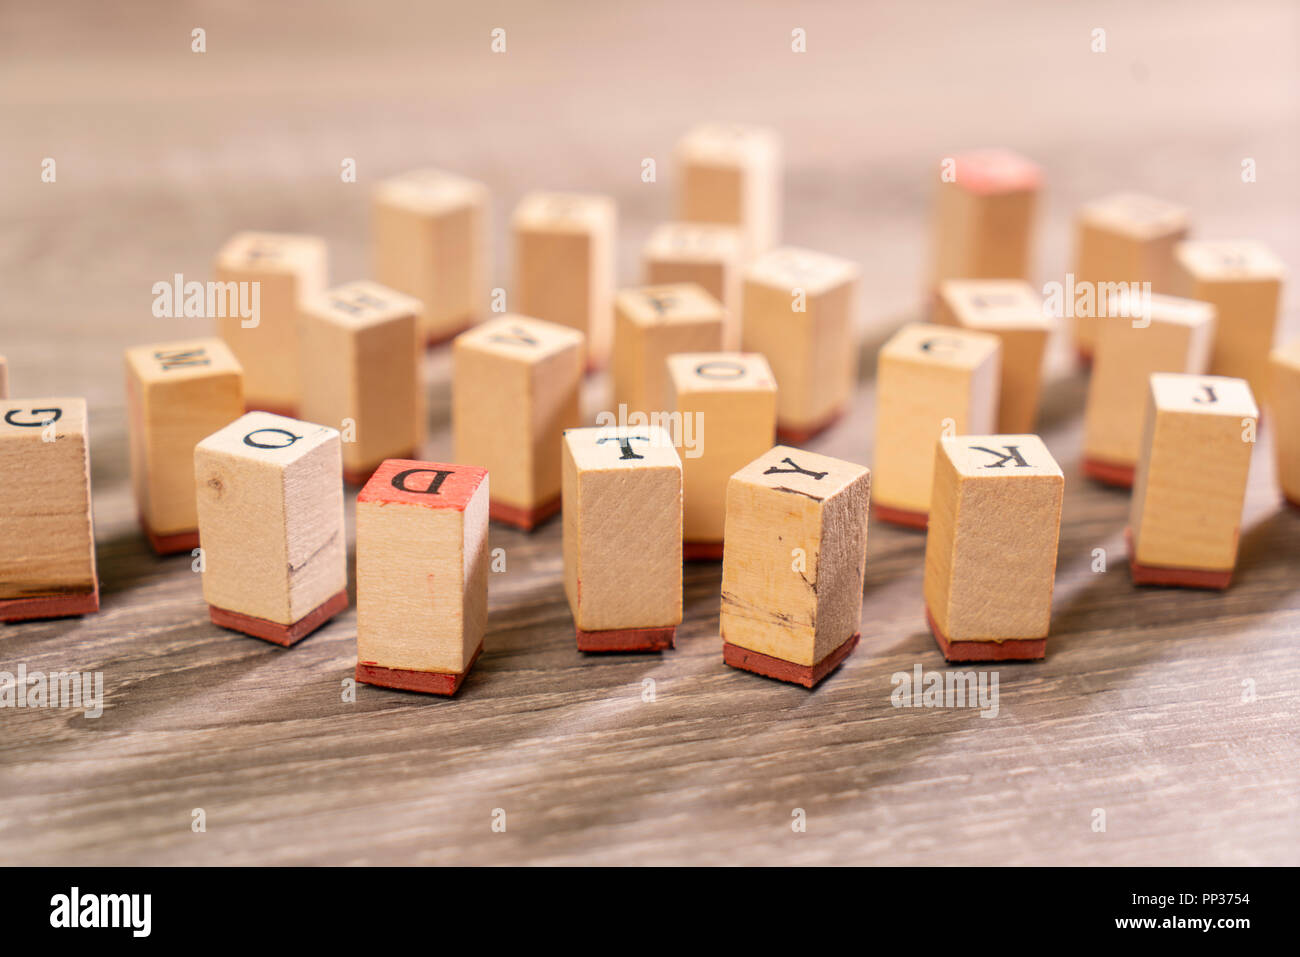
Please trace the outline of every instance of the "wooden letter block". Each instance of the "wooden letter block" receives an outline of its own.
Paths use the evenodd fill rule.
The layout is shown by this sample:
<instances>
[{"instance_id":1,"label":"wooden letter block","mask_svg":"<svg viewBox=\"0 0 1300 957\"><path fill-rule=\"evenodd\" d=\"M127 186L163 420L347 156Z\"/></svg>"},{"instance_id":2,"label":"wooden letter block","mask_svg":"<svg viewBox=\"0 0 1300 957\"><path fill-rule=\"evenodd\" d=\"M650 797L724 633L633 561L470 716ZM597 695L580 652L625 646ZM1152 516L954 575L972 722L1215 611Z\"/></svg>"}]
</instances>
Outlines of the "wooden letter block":
<instances>
[{"instance_id":1,"label":"wooden letter block","mask_svg":"<svg viewBox=\"0 0 1300 957\"><path fill-rule=\"evenodd\" d=\"M206 338L130 348L125 352L131 473L140 524L153 549L160 555L192 550L199 545L193 462L194 449L199 441L243 415L244 408L242 368L222 339Z\"/></svg>"},{"instance_id":2,"label":"wooden letter block","mask_svg":"<svg viewBox=\"0 0 1300 957\"><path fill-rule=\"evenodd\" d=\"M1247 479L1259 415L1251 389L1244 380L1220 377L1158 373L1150 376L1141 454L1136 471L1128 531L1130 566L1134 583L1220 589L1228 588L1236 559Z\"/></svg>"},{"instance_id":3,"label":"wooden letter block","mask_svg":"<svg viewBox=\"0 0 1300 957\"><path fill-rule=\"evenodd\" d=\"M621 405L629 412L653 413L671 411L672 405L666 362L668 356L675 353L716 352L722 348L725 311L717 300L694 283L622 290L615 299L615 322L612 370L615 413Z\"/></svg>"},{"instance_id":4,"label":"wooden letter block","mask_svg":"<svg viewBox=\"0 0 1300 957\"><path fill-rule=\"evenodd\" d=\"M584 338L580 332L561 325L516 315L508 315L484 322L458 337L453 348L452 424L456 460L485 468L492 474L490 514L494 520L529 531L559 511L561 504L561 437L565 429L581 425L580 392L584 363Z\"/></svg>"},{"instance_id":5,"label":"wooden letter block","mask_svg":"<svg viewBox=\"0 0 1300 957\"><path fill-rule=\"evenodd\" d=\"M449 339L486 315L490 250L488 230L490 196L486 185L437 169L419 169L384 180L374 189L372 269L378 283L421 300L421 339L431 346Z\"/></svg>"},{"instance_id":6,"label":"wooden letter block","mask_svg":"<svg viewBox=\"0 0 1300 957\"><path fill-rule=\"evenodd\" d=\"M688 560L720 560L723 556L727 489L730 476L772 447L776 426L777 389L769 364L762 355L738 353L695 353L670 356L666 363L674 412L679 421L684 484L684 534L683 557Z\"/></svg>"},{"instance_id":7,"label":"wooden letter block","mask_svg":"<svg viewBox=\"0 0 1300 957\"><path fill-rule=\"evenodd\" d=\"M348 483L361 486L380 463L389 458L410 458L425 440L424 401L420 375L424 336L420 320L421 301L373 282L361 281L342 285L305 302L300 322L301 366L301 416L306 420L330 425L342 431L343 476Z\"/></svg>"},{"instance_id":8,"label":"wooden letter block","mask_svg":"<svg viewBox=\"0 0 1300 957\"><path fill-rule=\"evenodd\" d=\"M1131 488L1141 450L1143 421L1141 411L1145 409L1151 373L1166 372L1200 375L1207 373L1216 317L1213 305L1165 296L1151 296L1148 310L1124 308L1133 318L1112 317L1101 320L1096 330L1094 362L1090 378L1085 417L1083 472L1105 484ZM1138 303L1138 296L1123 300Z\"/></svg>"},{"instance_id":9,"label":"wooden letter block","mask_svg":"<svg viewBox=\"0 0 1300 957\"><path fill-rule=\"evenodd\" d=\"M651 234L641 251L646 284L696 283L723 304L726 316L722 347L732 351L740 346L741 294L741 272L744 261L743 238L738 228L711 224L673 222L660 225Z\"/></svg>"},{"instance_id":10,"label":"wooden letter block","mask_svg":"<svg viewBox=\"0 0 1300 957\"><path fill-rule=\"evenodd\" d=\"M1030 431L1036 423L1042 387L1044 355L1055 320L1045 314L1042 298L1026 282L989 280L953 281L941 283L935 313L935 322L993 334L1001 338L1002 350L997 431L1009 434L1022 434Z\"/></svg>"},{"instance_id":11,"label":"wooden letter block","mask_svg":"<svg viewBox=\"0 0 1300 957\"><path fill-rule=\"evenodd\" d=\"M86 403L81 398L41 398L0 401L0 622L82 615L98 611L99 600L91 500Z\"/></svg>"},{"instance_id":12,"label":"wooden letter block","mask_svg":"<svg viewBox=\"0 0 1300 957\"><path fill-rule=\"evenodd\" d=\"M841 414L852 393L857 367L857 357L854 331L860 271L856 264L828 255L788 247L772 251L753 263L745 273L742 339L745 351L761 353L768 359L778 384L778 431L784 441L800 444L830 426Z\"/></svg>"},{"instance_id":13,"label":"wooden letter block","mask_svg":"<svg viewBox=\"0 0 1300 957\"><path fill-rule=\"evenodd\" d=\"M481 467L392 459L379 467L357 497L357 680L380 686L447 696L454 695L481 652L486 631L489 560L488 472Z\"/></svg>"},{"instance_id":14,"label":"wooden letter block","mask_svg":"<svg viewBox=\"0 0 1300 957\"><path fill-rule=\"evenodd\" d=\"M986 434L995 430L1001 363L1001 344L995 335L915 322L902 327L879 352L876 386L876 439L874 449L874 511L880 520L924 530L928 520L937 439L944 434Z\"/></svg>"},{"instance_id":15,"label":"wooden letter block","mask_svg":"<svg viewBox=\"0 0 1300 957\"><path fill-rule=\"evenodd\" d=\"M1217 324L1209 371L1214 375L1246 379L1255 393L1263 395L1266 388L1268 357L1274 343L1282 283L1286 272L1282 263L1264 244L1248 241L1185 241L1175 248L1175 286L1179 295L1211 303L1217 309Z\"/></svg>"},{"instance_id":16,"label":"wooden letter block","mask_svg":"<svg viewBox=\"0 0 1300 957\"><path fill-rule=\"evenodd\" d=\"M1076 250L1075 281L1093 283L1097 288L1099 302L1104 283L1150 283L1153 291L1166 292L1172 289L1175 245L1187 237L1189 226L1186 209L1159 199L1139 194L1117 193L1086 204L1080 209L1076 226ZM1095 316L1077 316L1074 320L1075 346L1083 357L1091 357L1096 347L1098 328L1103 320Z\"/></svg>"},{"instance_id":17,"label":"wooden letter block","mask_svg":"<svg viewBox=\"0 0 1300 957\"><path fill-rule=\"evenodd\" d=\"M1038 435L970 435L940 438L936 454L923 583L928 625L947 661L1030 660L1044 658L1049 630L1064 486L1063 473Z\"/></svg>"},{"instance_id":18,"label":"wooden letter block","mask_svg":"<svg viewBox=\"0 0 1300 957\"><path fill-rule=\"evenodd\" d=\"M303 302L326 288L327 278L327 252L323 239L308 235L261 233L238 233L219 250L214 270L219 283L251 283L256 290L257 314L253 319L227 318L219 322L221 334L243 368L246 407L290 415L295 414L299 399L299 311ZM236 287L227 287L227 296L241 295Z\"/></svg>"},{"instance_id":19,"label":"wooden letter block","mask_svg":"<svg viewBox=\"0 0 1300 957\"><path fill-rule=\"evenodd\" d=\"M981 150L946 159L941 166L935 216L935 260L933 280L935 284L950 279L1029 279L1034 219L1042 173L1035 164L1013 152L1001 150Z\"/></svg>"},{"instance_id":20,"label":"wooden letter block","mask_svg":"<svg viewBox=\"0 0 1300 957\"><path fill-rule=\"evenodd\" d=\"M725 664L812 689L858 646L865 567L871 472L866 467L789 447L776 446L736 472L730 479L727 495L720 624Z\"/></svg>"},{"instance_id":21,"label":"wooden letter block","mask_svg":"<svg viewBox=\"0 0 1300 957\"><path fill-rule=\"evenodd\" d=\"M335 429L262 412L250 412L199 442L193 453L203 564L203 590L214 624L288 647L318 628L348 606L340 437Z\"/></svg>"},{"instance_id":22,"label":"wooden letter block","mask_svg":"<svg viewBox=\"0 0 1300 957\"><path fill-rule=\"evenodd\" d=\"M1270 407L1275 425L1273 431L1278 481L1285 497L1291 504L1300 510L1300 338L1274 350L1270 356L1271 372Z\"/></svg>"},{"instance_id":23,"label":"wooden letter block","mask_svg":"<svg viewBox=\"0 0 1300 957\"><path fill-rule=\"evenodd\" d=\"M625 652L658 651L674 647L675 630L682 618L682 466L669 434L660 427L626 428L570 428L563 438L563 546L565 591L574 620L578 650L586 652Z\"/></svg>"},{"instance_id":24,"label":"wooden letter block","mask_svg":"<svg viewBox=\"0 0 1300 957\"><path fill-rule=\"evenodd\" d=\"M616 206L612 200L603 196L555 193L531 193L520 202L513 216L516 309L523 314L575 328L586 336L588 367L603 367L610 349L615 261Z\"/></svg>"},{"instance_id":25,"label":"wooden letter block","mask_svg":"<svg viewBox=\"0 0 1300 957\"><path fill-rule=\"evenodd\" d=\"M680 221L731 225L741 229L746 247L746 258L751 258L768 250L779 241L781 230L782 173L781 144L778 134L767 128L729 124L710 124L692 128L678 141L675 157L679 180L678 217Z\"/></svg>"}]
</instances>

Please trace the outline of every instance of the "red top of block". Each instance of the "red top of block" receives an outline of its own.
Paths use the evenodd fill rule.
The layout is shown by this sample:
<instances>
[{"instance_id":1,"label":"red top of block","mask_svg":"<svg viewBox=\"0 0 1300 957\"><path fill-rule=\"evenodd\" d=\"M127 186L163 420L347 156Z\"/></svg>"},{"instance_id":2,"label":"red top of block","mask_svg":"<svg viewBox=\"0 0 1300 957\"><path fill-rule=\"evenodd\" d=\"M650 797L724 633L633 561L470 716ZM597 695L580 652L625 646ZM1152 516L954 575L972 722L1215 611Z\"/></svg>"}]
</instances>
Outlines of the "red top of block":
<instances>
[{"instance_id":1,"label":"red top of block","mask_svg":"<svg viewBox=\"0 0 1300 957\"><path fill-rule=\"evenodd\" d=\"M452 508L463 511L474 493L487 478L488 471L482 467L400 459L387 459L377 468L358 494L357 502L399 503L434 508Z\"/></svg>"}]
</instances>

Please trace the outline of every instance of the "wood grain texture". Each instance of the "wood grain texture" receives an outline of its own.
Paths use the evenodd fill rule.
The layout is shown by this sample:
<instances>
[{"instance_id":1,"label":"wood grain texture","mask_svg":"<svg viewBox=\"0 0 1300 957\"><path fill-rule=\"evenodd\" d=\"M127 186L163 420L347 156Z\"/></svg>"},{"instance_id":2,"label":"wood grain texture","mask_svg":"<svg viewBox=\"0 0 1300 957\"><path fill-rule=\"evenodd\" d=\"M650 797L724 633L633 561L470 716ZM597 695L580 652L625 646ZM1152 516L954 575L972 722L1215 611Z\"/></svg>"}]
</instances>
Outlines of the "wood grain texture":
<instances>
[{"instance_id":1,"label":"wood grain texture","mask_svg":"<svg viewBox=\"0 0 1300 957\"><path fill-rule=\"evenodd\" d=\"M873 463L875 350L903 319L917 317L928 274L935 161L955 150L1001 141L1036 159L1047 176L1035 245L1036 282L1061 281L1072 260L1072 220L1081 202L1117 189L1135 189L1187 205L1200 235L1258 237L1294 268L1300 260L1300 178L1284 173L1300 150L1295 4L1189 1L1178 10L1122 2L907 5L700 4L439 6L326 1L300 8L155 6L148 15L109 20L97 8L9 4L0 13L0 108L9 119L0 165L0 328L13 394L87 396L103 610L95 617L0 627L0 668L103 670L104 716L33 709L0 712L0 859L8 863L897 863L1300 863L1300 747L1296 739L1300 620L1300 511L1280 506L1267 412L1251 467L1235 583L1224 593L1132 588L1123 554L1129 495L1085 481L1078 466L1086 379L1068 366L1064 337L1053 339L1038 428L1066 475L1051 645L1042 663L1000 666L1000 712L891 707L891 673L944 668L920 607L924 534L871 524L860 647L814 693L725 667L718 635L719 565L684 567L684 617L673 653L589 658L575 651L555 521L530 534L492 527L508 567L490 576L487 646L454 700L368 688L342 698L355 664L355 609L287 651L212 627L188 557L156 558L138 531L129 480L120 351L131 345L216 333L216 323L150 317L150 285L176 273L206 279L215 249L242 228L322 234L338 280L368 275L369 183L428 162L483 180L493 189L494 285L509 288L508 212L527 189L596 189L620 202L619 282L636 283L642 242L675 209L665 160L684 129L710 116L773 125L787 143L785 239L863 263L863 373L844 418L810 447L857 463ZM448 460L450 355L444 349L425 358L431 436L421 457ZM1300 335L1295 284L1284 285L1281 341ZM606 399L600 379L587 382L587 421ZM808 54L789 53L794 18L809 32ZM509 29L509 54L489 54L489 29ZM641 183L639 160L659 156L660 183ZM210 52L191 54L188 35L201 19ZM1110 52L1089 53L1089 30L1106 27ZM358 184L339 182L339 161L358 158ZM58 183L40 182L39 159L58 159ZM1238 181L1245 156L1259 162L1257 183ZM807 833L790 831L792 809L807 811ZM190 830L195 807L207 811L206 833ZM1093 808L1106 809L1107 832L1092 831ZM506 832L491 830L493 808L507 812Z\"/></svg>"}]
</instances>

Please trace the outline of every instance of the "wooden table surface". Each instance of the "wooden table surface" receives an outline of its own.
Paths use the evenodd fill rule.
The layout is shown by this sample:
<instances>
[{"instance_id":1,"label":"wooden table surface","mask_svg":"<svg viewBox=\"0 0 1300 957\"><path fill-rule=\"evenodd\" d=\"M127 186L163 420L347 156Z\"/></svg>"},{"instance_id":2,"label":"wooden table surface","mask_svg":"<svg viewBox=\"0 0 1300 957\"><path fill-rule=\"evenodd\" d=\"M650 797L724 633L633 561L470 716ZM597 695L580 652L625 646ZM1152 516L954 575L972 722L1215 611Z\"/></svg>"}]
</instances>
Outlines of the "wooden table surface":
<instances>
[{"instance_id":1,"label":"wooden table surface","mask_svg":"<svg viewBox=\"0 0 1300 957\"><path fill-rule=\"evenodd\" d=\"M787 141L786 239L862 262L862 381L849 416L810 448L871 464L875 349L920 303L935 160L963 147L1005 143L1041 161L1048 179L1035 280L1061 279L1070 262L1070 213L1082 200L1116 188L1136 188L1189 204L1198 235L1262 238L1294 269L1300 262L1298 8L1284 1L1255 4L842 4L333 4L20 5L0 10L0 352L9 357L13 395L83 395L88 399L102 611L92 617L0 627L0 669L103 671L107 708L98 720L53 708L0 711L0 863L120 863L1291 863L1300 863L1300 512L1279 508L1267 419L1252 469L1236 581L1225 594L1131 587L1121 543L1129 496L1088 483L1078 470L1085 378L1069 366L1064 336L1055 341L1040 430L1067 474L1052 631L1045 662L999 665L1000 711L893 708L891 674L945 668L921 615L923 535L871 522L860 650L814 693L726 668L720 658L718 565L688 565L678 649L665 655L585 657L577 652L563 589L558 521L531 535L492 527L508 567L491 578L487 649L454 701L360 687L353 703L342 699L356 657L352 610L289 651L212 627L187 557L154 558L136 527L127 466L121 350L128 345L210 333L210 321L153 318L151 285L176 273L206 281L218 245L239 228L302 230L328 238L335 281L365 275L369 185L412 165L440 165L482 178L494 189L495 285L510 286L504 225L515 200L533 186L609 192L620 202L619 283L635 283L640 242L671 211L671 144L688 124L711 117L773 124ZM448 356L429 355L430 457L448 456ZM1284 333L1300 334L1295 284L1284 290ZM591 417L604 403L604 380L591 379L585 400ZM640 182L642 158L658 159L658 183ZM490 53L489 31L507 29L507 53ZM340 182L343 158L357 159L358 183ZM207 53L190 52L192 28L207 30ZM807 30L808 53L790 52L793 28ZM43 158L57 160L57 182L40 182ZM1093 28L1106 30L1106 53L1090 52ZM1257 182L1241 182L1242 159L1256 160ZM191 830L193 809L205 810L206 832ZM1099 547L1110 567L1091 570Z\"/></svg>"}]
</instances>

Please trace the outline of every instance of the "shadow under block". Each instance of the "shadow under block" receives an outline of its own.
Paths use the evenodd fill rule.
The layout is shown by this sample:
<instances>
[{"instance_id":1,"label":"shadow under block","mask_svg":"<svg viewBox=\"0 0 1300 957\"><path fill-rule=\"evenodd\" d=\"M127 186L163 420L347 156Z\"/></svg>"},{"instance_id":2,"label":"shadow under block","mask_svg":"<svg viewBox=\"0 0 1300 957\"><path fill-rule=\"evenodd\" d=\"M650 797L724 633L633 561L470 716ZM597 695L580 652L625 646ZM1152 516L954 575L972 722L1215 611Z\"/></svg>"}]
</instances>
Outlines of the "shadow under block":
<instances>
[{"instance_id":1,"label":"shadow under block","mask_svg":"<svg viewBox=\"0 0 1300 957\"><path fill-rule=\"evenodd\" d=\"M381 465L357 496L357 680L375 685L434 694L453 695L481 651L487 624L489 488L488 471L480 467L409 460L389 460Z\"/></svg>"},{"instance_id":2,"label":"shadow under block","mask_svg":"<svg viewBox=\"0 0 1300 957\"><path fill-rule=\"evenodd\" d=\"M492 474L490 518L528 531L559 510L561 491L561 438L565 429L581 425L580 392L584 369L584 339L582 333L562 325L517 315L505 315L482 323L458 337L453 345L452 424L455 460L484 467Z\"/></svg>"},{"instance_id":3,"label":"shadow under block","mask_svg":"<svg viewBox=\"0 0 1300 957\"><path fill-rule=\"evenodd\" d=\"M672 401L666 361L671 354L717 352L722 349L725 315L722 304L694 283L622 289L614 299L614 342L612 363L613 401L611 408L617 415L621 405L628 414L672 411Z\"/></svg>"},{"instance_id":4,"label":"shadow under block","mask_svg":"<svg viewBox=\"0 0 1300 957\"><path fill-rule=\"evenodd\" d=\"M672 646L672 634L682 617L682 465L668 433L660 427L609 428L568 429L563 436L563 547L565 591L574 620L578 648L587 651L653 651Z\"/></svg>"},{"instance_id":5,"label":"shadow under block","mask_svg":"<svg viewBox=\"0 0 1300 957\"><path fill-rule=\"evenodd\" d=\"M347 577L339 432L331 428L259 411L244 415L198 443L193 454L199 526L203 557L203 592L215 623L283 645L296 641L346 607Z\"/></svg>"},{"instance_id":6,"label":"shadow under block","mask_svg":"<svg viewBox=\"0 0 1300 957\"><path fill-rule=\"evenodd\" d=\"M1134 581L1150 580L1154 569L1162 569L1160 584L1184 584L1190 587L1225 587L1235 565L1246 486L1259 413L1250 387L1244 380L1220 377L1158 373L1149 377L1141 455L1136 469L1129 523ZM1220 576L1221 584L1207 584L1205 573Z\"/></svg>"},{"instance_id":7,"label":"shadow under block","mask_svg":"<svg viewBox=\"0 0 1300 957\"><path fill-rule=\"evenodd\" d=\"M1180 242L1175 249L1175 287L1178 295L1212 304L1217 310L1217 324L1209 371L1213 375L1246 379L1255 394L1265 395L1268 357L1274 343L1285 267L1265 244L1249 241L1193 241Z\"/></svg>"},{"instance_id":8,"label":"shadow under block","mask_svg":"<svg viewBox=\"0 0 1300 957\"><path fill-rule=\"evenodd\" d=\"M643 275L645 283L652 285L696 283L724 306L723 348L729 350L739 349L742 305L741 290L741 272L745 261L743 237L737 227L703 223L668 222L653 229L642 250Z\"/></svg>"},{"instance_id":9,"label":"shadow under block","mask_svg":"<svg viewBox=\"0 0 1300 957\"><path fill-rule=\"evenodd\" d=\"M1300 338L1274 349L1270 357L1271 375L1269 399L1278 482L1286 499L1293 505L1300 508Z\"/></svg>"},{"instance_id":10,"label":"shadow under block","mask_svg":"<svg viewBox=\"0 0 1300 957\"><path fill-rule=\"evenodd\" d=\"M876 381L876 436L873 454L873 505L876 518L910 527L925 528L929 509L936 442L942 434L987 434L994 430L998 403L1001 357L1001 341L995 335L923 323L911 323L898 330L879 351Z\"/></svg>"},{"instance_id":11,"label":"shadow under block","mask_svg":"<svg viewBox=\"0 0 1300 957\"><path fill-rule=\"evenodd\" d=\"M744 351L761 353L767 358L778 385L777 420L779 431L809 436L831 425L840 415L851 397L856 375L855 318L861 273L857 264L835 257L805 250L784 247L765 254L749 266L744 277L742 339Z\"/></svg>"},{"instance_id":12,"label":"shadow under block","mask_svg":"<svg viewBox=\"0 0 1300 957\"><path fill-rule=\"evenodd\" d=\"M419 374L424 351L420 300L367 280L337 286L304 302L300 320L301 417L307 421L327 424L341 431L343 473L353 484L362 484L383 460L413 455L425 441L424 397Z\"/></svg>"},{"instance_id":13,"label":"shadow under block","mask_svg":"<svg viewBox=\"0 0 1300 957\"><path fill-rule=\"evenodd\" d=\"M1034 435L968 435L940 438L935 457L933 489L926 546L923 588L927 620L941 649L950 660L1012 660L1042 657L1049 631L1064 487L1063 473L1040 438Z\"/></svg>"},{"instance_id":14,"label":"shadow under block","mask_svg":"<svg viewBox=\"0 0 1300 957\"><path fill-rule=\"evenodd\" d=\"M189 551L198 546L198 521L194 485L193 451L199 441L243 415L244 409L242 368L225 342L217 338L202 338L128 348L125 355L130 461L133 489L142 528L155 552L162 554Z\"/></svg>"},{"instance_id":15,"label":"shadow under block","mask_svg":"<svg viewBox=\"0 0 1300 957\"><path fill-rule=\"evenodd\" d=\"M871 478L867 467L789 447L776 446L736 472L729 481L726 508L726 547L723 559L720 625L726 663L811 687L853 649L860 629Z\"/></svg>"},{"instance_id":16,"label":"shadow under block","mask_svg":"<svg viewBox=\"0 0 1300 957\"><path fill-rule=\"evenodd\" d=\"M1085 204L1080 208L1075 225L1075 284L1091 283L1099 298L1109 284L1130 284L1149 283L1153 292L1166 293L1172 290L1175 245L1187 237L1189 226L1188 214L1184 208L1150 196L1132 193L1115 193ZM1096 348L1098 329L1105 311L1097 299L1098 308L1092 316L1076 316L1074 320L1074 342L1081 355L1090 356Z\"/></svg>"},{"instance_id":17,"label":"shadow under block","mask_svg":"<svg viewBox=\"0 0 1300 957\"><path fill-rule=\"evenodd\" d=\"M81 615L98 611L99 603L91 498L86 402L79 398L0 399L0 622Z\"/></svg>"},{"instance_id":18,"label":"shadow under block","mask_svg":"<svg viewBox=\"0 0 1300 957\"><path fill-rule=\"evenodd\" d=\"M726 496L730 476L772 447L776 426L777 386L766 358L757 353L688 353L669 356L666 363L672 409L680 416L681 450L684 490L683 557L688 560L721 560L726 517Z\"/></svg>"},{"instance_id":19,"label":"shadow under block","mask_svg":"<svg viewBox=\"0 0 1300 957\"><path fill-rule=\"evenodd\" d=\"M782 148L779 134L768 128L730 124L706 124L694 127L682 136L675 148L675 162L678 179L677 219L686 222L721 224L740 228L745 246L745 258L751 258L764 252L780 241L782 212Z\"/></svg>"},{"instance_id":20,"label":"shadow under block","mask_svg":"<svg viewBox=\"0 0 1300 957\"><path fill-rule=\"evenodd\" d=\"M997 432L1009 434L1030 433L1036 424L1043 382L1044 357L1054 320L1045 314L1043 300L1028 283L1020 281L986 280L954 280L941 283L935 307L935 323L998 335L1002 345Z\"/></svg>"},{"instance_id":21,"label":"shadow under block","mask_svg":"<svg viewBox=\"0 0 1300 957\"><path fill-rule=\"evenodd\" d=\"M309 235L247 232L235 235L219 251L215 265L216 282L250 284L231 288L230 302L256 296L257 317L244 319L237 310L227 309L227 318L218 320L219 332L243 368L246 407L286 413L296 411L299 399L299 361L298 318L302 302L324 290L327 282L327 250L323 239Z\"/></svg>"},{"instance_id":22,"label":"shadow under block","mask_svg":"<svg viewBox=\"0 0 1300 957\"><path fill-rule=\"evenodd\" d=\"M1117 316L1102 320L1096 329L1095 354L1086 401L1082 467L1085 474L1107 484L1128 487L1132 485L1134 471L1141 452L1143 418L1151 374L1159 372L1206 374L1216 319L1213 305L1160 295L1152 295L1147 310L1129 311L1132 318Z\"/></svg>"},{"instance_id":23,"label":"shadow under block","mask_svg":"<svg viewBox=\"0 0 1300 957\"><path fill-rule=\"evenodd\" d=\"M586 338L588 368L604 366L610 349L617 209L612 199L604 196L562 193L530 193L521 200L513 214L515 306L521 314L564 325L582 332Z\"/></svg>"},{"instance_id":24,"label":"shadow under block","mask_svg":"<svg viewBox=\"0 0 1300 957\"><path fill-rule=\"evenodd\" d=\"M940 165L940 182L935 202L934 227L933 284L950 279L1029 279L1034 222L1042 176L1039 167L1020 155L1004 150L979 150L945 159Z\"/></svg>"}]
</instances>

